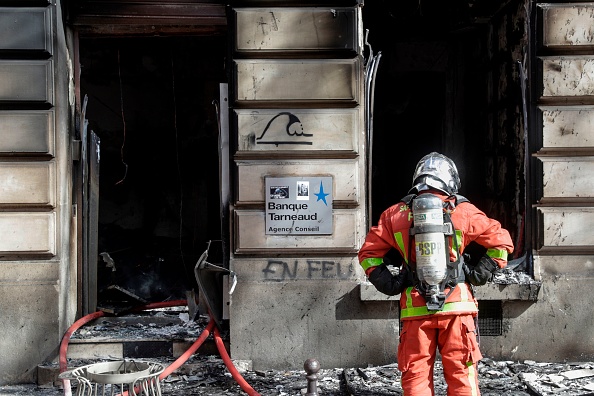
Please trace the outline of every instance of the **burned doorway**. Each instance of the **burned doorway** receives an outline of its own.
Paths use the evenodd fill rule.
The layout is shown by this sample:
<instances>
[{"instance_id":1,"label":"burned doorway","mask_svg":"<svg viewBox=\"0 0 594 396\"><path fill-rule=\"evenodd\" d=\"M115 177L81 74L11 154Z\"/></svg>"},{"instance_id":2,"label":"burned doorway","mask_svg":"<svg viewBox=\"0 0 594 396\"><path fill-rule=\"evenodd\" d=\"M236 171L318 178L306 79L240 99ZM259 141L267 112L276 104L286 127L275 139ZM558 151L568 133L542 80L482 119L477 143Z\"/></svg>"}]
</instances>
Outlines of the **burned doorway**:
<instances>
[{"instance_id":1,"label":"burned doorway","mask_svg":"<svg viewBox=\"0 0 594 396\"><path fill-rule=\"evenodd\" d=\"M381 213L408 193L412 183L412 175L419 158L433 150L449 156L456 162L462 183L460 192L490 216L499 220L512 235L519 255L525 250L524 241L526 197L525 185L523 109L518 64L522 63L525 55L526 9L523 1L492 2L485 0L459 0L448 2L433 0L409 0L397 2L386 0L366 1L363 10L363 27L369 29L367 40L375 53L382 53L375 81L374 114L371 177L372 186L370 224L376 224Z\"/></svg>"},{"instance_id":2,"label":"burned doorway","mask_svg":"<svg viewBox=\"0 0 594 396\"><path fill-rule=\"evenodd\" d=\"M225 67L226 42L224 37L81 37L79 41L80 95L89 97L86 112L88 128L99 136L101 146L98 208L96 285L98 306L124 308L134 300L152 302L186 298L186 291L196 289L193 268L209 240L220 240L225 237L222 225L220 205L219 148L219 121L216 103L219 99L219 85L226 81Z\"/></svg>"},{"instance_id":3,"label":"burned doorway","mask_svg":"<svg viewBox=\"0 0 594 396\"><path fill-rule=\"evenodd\" d=\"M376 79L373 148L373 185L372 219L376 222L381 212L407 194L412 184L412 175L417 163L423 155L435 151L448 155L456 162L463 182L464 194L476 197L473 178L479 177L482 168L473 162L477 159L464 150L468 146L476 146L481 133L470 133L471 128L475 130L487 106L486 97L486 73L476 66L485 55L480 51L486 51L487 29L471 24L468 15L459 13L453 5L430 1L409 1L396 5L386 1L376 1L367 3L364 9L364 24L371 26L368 40L375 52L382 52Z\"/></svg>"}]
</instances>

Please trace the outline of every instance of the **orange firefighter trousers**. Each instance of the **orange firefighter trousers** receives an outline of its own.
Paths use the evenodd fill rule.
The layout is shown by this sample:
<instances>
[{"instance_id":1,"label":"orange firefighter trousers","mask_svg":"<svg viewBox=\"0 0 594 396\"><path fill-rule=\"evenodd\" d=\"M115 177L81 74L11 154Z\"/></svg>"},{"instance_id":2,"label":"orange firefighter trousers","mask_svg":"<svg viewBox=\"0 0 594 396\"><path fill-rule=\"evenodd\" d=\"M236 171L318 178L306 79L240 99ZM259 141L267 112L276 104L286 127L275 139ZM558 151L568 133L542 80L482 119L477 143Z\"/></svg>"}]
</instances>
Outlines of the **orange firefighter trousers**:
<instances>
[{"instance_id":1,"label":"orange firefighter trousers","mask_svg":"<svg viewBox=\"0 0 594 396\"><path fill-rule=\"evenodd\" d=\"M432 317L403 321L403 328L398 349L398 367L402 374L402 386L405 396L434 396L434 364L438 347L442 358L444 376L448 387L447 396L480 396L480 391L478 386L477 363L482 357L478 346L473 315L465 314L463 315L436 315Z\"/></svg>"}]
</instances>

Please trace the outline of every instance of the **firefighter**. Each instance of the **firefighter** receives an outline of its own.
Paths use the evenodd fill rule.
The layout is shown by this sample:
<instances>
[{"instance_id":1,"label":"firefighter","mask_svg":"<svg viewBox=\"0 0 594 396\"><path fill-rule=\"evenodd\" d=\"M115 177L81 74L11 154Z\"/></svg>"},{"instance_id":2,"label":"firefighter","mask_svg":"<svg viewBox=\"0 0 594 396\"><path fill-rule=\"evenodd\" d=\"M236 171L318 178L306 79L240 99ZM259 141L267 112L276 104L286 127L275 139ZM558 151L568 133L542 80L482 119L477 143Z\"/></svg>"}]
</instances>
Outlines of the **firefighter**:
<instances>
[{"instance_id":1,"label":"firefighter","mask_svg":"<svg viewBox=\"0 0 594 396\"><path fill-rule=\"evenodd\" d=\"M377 225L371 228L358 255L359 261L369 280L380 292L389 295L400 295L400 318L402 325L397 355L398 367L402 374L402 387L405 395L412 396L434 395L433 382L433 370L437 349L442 359L444 376L447 383L449 396L479 395L477 365L482 356L478 346L476 323L478 305L471 288L485 284L496 270L506 266L508 254L513 253L513 244L509 234L498 221L490 218L458 193L461 184L456 166L450 158L434 151L420 159L413 176L413 184L408 196L382 213ZM473 241L484 248L485 254L473 264L464 260L464 250ZM399 253L402 260L399 273L395 276L384 263L384 257L393 249ZM441 206L435 211L435 199ZM436 220L431 224L423 223L430 219Z\"/></svg>"}]
</instances>

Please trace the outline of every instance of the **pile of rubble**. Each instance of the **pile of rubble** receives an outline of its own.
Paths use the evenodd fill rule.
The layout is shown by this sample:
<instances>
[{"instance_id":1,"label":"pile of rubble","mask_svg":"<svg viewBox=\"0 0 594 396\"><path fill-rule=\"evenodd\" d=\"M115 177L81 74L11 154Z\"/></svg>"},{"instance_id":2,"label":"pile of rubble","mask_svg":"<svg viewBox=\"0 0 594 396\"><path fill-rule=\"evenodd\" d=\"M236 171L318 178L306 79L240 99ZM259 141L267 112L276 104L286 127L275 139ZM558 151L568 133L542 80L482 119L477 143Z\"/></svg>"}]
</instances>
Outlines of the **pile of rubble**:
<instances>
[{"instance_id":1,"label":"pile of rubble","mask_svg":"<svg viewBox=\"0 0 594 396\"><path fill-rule=\"evenodd\" d=\"M507 395L522 396L579 396L594 395L594 363L545 363L526 360L522 362L498 361L485 358L479 364L481 394L485 396ZM245 394L226 368L219 356L194 356L172 374L162 381L162 394L172 396L201 396L214 395L241 396ZM361 368L321 369L317 374L318 394L326 396L392 396L401 395L400 375L395 364L381 366ZM289 371L267 370L240 370L244 379L262 396L299 396L306 393L307 385L306 373L302 370ZM53 386L45 386L25 385L0 387L0 395L21 395L58 396L64 394L58 383ZM436 395L446 395L446 385L443 379L441 362L435 362L435 383ZM170 364L161 358L160 363Z\"/></svg>"},{"instance_id":2,"label":"pile of rubble","mask_svg":"<svg viewBox=\"0 0 594 396\"><path fill-rule=\"evenodd\" d=\"M541 283L534 280L531 276L526 273L521 271L517 271L511 268L498 269L493 275L493 277L491 280L493 283L506 285L511 284L525 284L523 285L532 284L536 284Z\"/></svg>"},{"instance_id":3,"label":"pile of rubble","mask_svg":"<svg viewBox=\"0 0 594 396\"><path fill-rule=\"evenodd\" d=\"M553 363L539 363L527 360L523 362L499 361L486 358L478 364L481 394L485 396L508 395L520 396L524 395L543 396L553 395L576 396L594 395L594 363L563 364ZM345 380L348 385L349 394L356 395L401 395L400 374L393 365L363 369L349 369L344 371ZM435 368L435 395L446 395L447 387L443 377L442 363L436 361Z\"/></svg>"}]
</instances>

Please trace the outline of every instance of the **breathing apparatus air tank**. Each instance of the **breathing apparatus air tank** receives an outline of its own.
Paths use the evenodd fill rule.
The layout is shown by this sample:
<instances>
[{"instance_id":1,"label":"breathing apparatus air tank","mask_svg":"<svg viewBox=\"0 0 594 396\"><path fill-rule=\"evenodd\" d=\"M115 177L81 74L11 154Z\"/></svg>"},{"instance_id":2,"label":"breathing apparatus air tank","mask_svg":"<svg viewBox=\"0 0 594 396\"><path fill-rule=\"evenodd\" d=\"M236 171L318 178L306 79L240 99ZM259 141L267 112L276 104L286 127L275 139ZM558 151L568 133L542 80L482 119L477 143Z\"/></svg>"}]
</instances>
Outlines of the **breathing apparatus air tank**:
<instances>
[{"instance_id":1,"label":"breathing apparatus air tank","mask_svg":"<svg viewBox=\"0 0 594 396\"><path fill-rule=\"evenodd\" d=\"M443 210L443 204L440 198L432 194L427 193L418 196L414 199L412 205L414 238L415 236L416 270L419 281L423 282L427 289L428 307L443 305L438 303L440 291L440 283L447 277L447 264L449 257L444 231Z\"/></svg>"}]
</instances>

